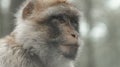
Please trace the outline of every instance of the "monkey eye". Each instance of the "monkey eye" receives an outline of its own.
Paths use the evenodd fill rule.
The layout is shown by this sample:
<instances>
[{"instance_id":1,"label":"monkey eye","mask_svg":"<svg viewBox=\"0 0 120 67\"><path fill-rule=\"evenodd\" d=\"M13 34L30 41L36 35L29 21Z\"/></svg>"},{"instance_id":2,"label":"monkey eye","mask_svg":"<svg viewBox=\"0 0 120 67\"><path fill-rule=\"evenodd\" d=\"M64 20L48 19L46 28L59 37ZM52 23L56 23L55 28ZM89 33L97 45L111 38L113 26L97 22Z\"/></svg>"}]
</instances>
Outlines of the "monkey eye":
<instances>
[{"instance_id":1,"label":"monkey eye","mask_svg":"<svg viewBox=\"0 0 120 67\"><path fill-rule=\"evenodd\" d=\"M55 15L51 16L52 20L56 20L62 23L66 21L65 18L66 20L66 16L62 14L58 14L60 15Z\"/></svg>"},{"instance_id":2,"label":"monkey eye","mask_svg":"<svg viewBox=\"0 0 120 67\"><path fill-rule=\"evenodd\" d=\"M76 30L78 30L79 22L79 21L78 17L72 17L70 20L71 23Z\"/></svg>"},{"instance_id":3,"label":"monkey eye","mask_svg":"<svg viewBox=\"0 0 120 67\"><path fill-rule=\"evenodd\" d=\"M71 18L71 23L75 25L76 27L78 24L78 19L76 18L72 19Z\"/></svg>"}]
</instances>

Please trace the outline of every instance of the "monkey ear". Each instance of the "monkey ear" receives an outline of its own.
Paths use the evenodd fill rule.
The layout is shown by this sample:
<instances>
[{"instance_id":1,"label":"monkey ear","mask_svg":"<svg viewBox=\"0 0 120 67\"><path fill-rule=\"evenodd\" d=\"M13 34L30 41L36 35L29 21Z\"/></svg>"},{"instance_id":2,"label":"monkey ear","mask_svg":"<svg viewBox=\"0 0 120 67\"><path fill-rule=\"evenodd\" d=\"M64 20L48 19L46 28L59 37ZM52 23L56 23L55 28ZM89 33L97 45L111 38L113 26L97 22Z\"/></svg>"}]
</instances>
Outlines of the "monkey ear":
<instances>
[{"instance_id":1,"label":"monkey ear","mask_svg":"<svg viewBox=\"0 0 120 67\"><path fill-rule=\"evenodd\" d=\"M24 19L29 17L33 12L34 7L34 3L30 1L25 7L24 7L22 16Z\"/></svg>"}]
</instances>

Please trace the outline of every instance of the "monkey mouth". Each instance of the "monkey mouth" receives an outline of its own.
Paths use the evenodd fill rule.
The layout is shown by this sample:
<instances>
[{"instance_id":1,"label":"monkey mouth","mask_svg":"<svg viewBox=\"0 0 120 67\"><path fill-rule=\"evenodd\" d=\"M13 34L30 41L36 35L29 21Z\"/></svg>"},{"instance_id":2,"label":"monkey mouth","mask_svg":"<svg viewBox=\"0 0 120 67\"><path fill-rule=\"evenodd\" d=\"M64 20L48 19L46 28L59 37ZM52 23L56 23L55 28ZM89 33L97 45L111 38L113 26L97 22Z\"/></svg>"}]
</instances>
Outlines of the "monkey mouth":
<instances>
[{"instance_id":1,"label":"monkey mouth","mask_svg":"<svg viewBox=\"0 0 120 67\"><path fill-rule=\"evenodd\" d=\"M64 44L66 45L61 45L61 49L62 47L64 51L65 48L66 50L69 49L74 49L72 48L76 49L80 47L79 46L78 44Z\"/></svg>"},{"instance_id":2,"label":"monkey mouth","mask_svg":"<svg viewBox=\"0 0 120 67\"><path fill-rule=\"evenodd\" d=\"M66 44L61 46L72 47L76 47L76 48L80 46L77 44Z\"/></svg>"},{"instance_id":3,"label":"monkey mouth","mask_svg":"<svg viewBox=\"0 0 120 67\"><path fill-rule=\"evenodd\" d=\"M61 51L64 56L65 57L71 59L75 59L75 57L76 57L79 46L78 44L68 44L64 45L61 45L60 47Z\"/></svg>"}]
</instances>

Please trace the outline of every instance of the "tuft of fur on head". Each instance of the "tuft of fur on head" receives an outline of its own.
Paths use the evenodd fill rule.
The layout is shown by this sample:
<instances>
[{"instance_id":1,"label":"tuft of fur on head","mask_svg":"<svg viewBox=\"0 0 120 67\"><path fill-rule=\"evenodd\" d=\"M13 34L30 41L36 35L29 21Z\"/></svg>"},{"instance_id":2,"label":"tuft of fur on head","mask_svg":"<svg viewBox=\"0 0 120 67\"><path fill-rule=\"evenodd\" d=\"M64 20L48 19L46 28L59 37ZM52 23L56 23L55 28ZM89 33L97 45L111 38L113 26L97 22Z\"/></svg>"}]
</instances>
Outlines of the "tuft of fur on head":
<instances>
[{"instance_id":1,"label":"tuft of fur on head","mask_svg":"<svg viewBox=\"0 0 120 67\"><path fill-rule=\"evenodd\" d=\"M41 10L41 11L47 8L48 7L49 7L55 4L63 3L67 3L71 4L72 0L26 0L22 5L18 11L15 15L15 16L17 19L18 20L24 19L23 18L23 12L26 6L29 4L32 6L27 8L29 9L27 10L31 10L31 12L34 6L34 10L37 11ZM27 13L27 12L26 11L26 13ZM28 13L29 13L29 12L28 11Z\"/></svg>"}]
</instances>

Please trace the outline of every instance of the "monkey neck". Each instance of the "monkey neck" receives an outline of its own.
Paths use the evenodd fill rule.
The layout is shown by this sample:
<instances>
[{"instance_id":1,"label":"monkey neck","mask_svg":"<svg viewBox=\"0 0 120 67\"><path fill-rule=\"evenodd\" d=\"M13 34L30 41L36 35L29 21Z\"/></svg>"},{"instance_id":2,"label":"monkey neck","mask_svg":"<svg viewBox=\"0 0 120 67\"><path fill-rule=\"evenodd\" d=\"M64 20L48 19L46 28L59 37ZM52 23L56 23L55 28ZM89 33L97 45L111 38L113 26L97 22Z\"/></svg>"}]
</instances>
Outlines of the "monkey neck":
<instances>
[{"instance_id":1,"label":"monkey neck","mask_svg":"<svg viewBox=\"0 0 120 67\"><path fill-rule=\"evenodd\" d=\"M34 55L31 57L34 62L43 67L74 67L72 61L68 60L64 58L59 58L61 57L55 58L56 57L52 58L54 57L48 57L50 58L46 57L47 58L43 57L45 58L44 60L42 56L41 59L39 56L35 55Z\"/></svg>"},{"instance_id":2,"label":"monkey neck","mask_svg":"<svg viewBox=\"0 0 120 67\"><path fill-rule=\"evenodd\" d=\"M66 58L63 55L60 55L59 53L56 53L56 51L52 51L52 49L47 50L42 55L41 53L33 54L31 53L32 54L31 57L33 61L39 65L39 64L42 65L42 67L74 67L73 64L72 60ZM51 51L52 51L52 52ZM34 53L35 53L35 52Z\"/></svg>"}]
</instances>

